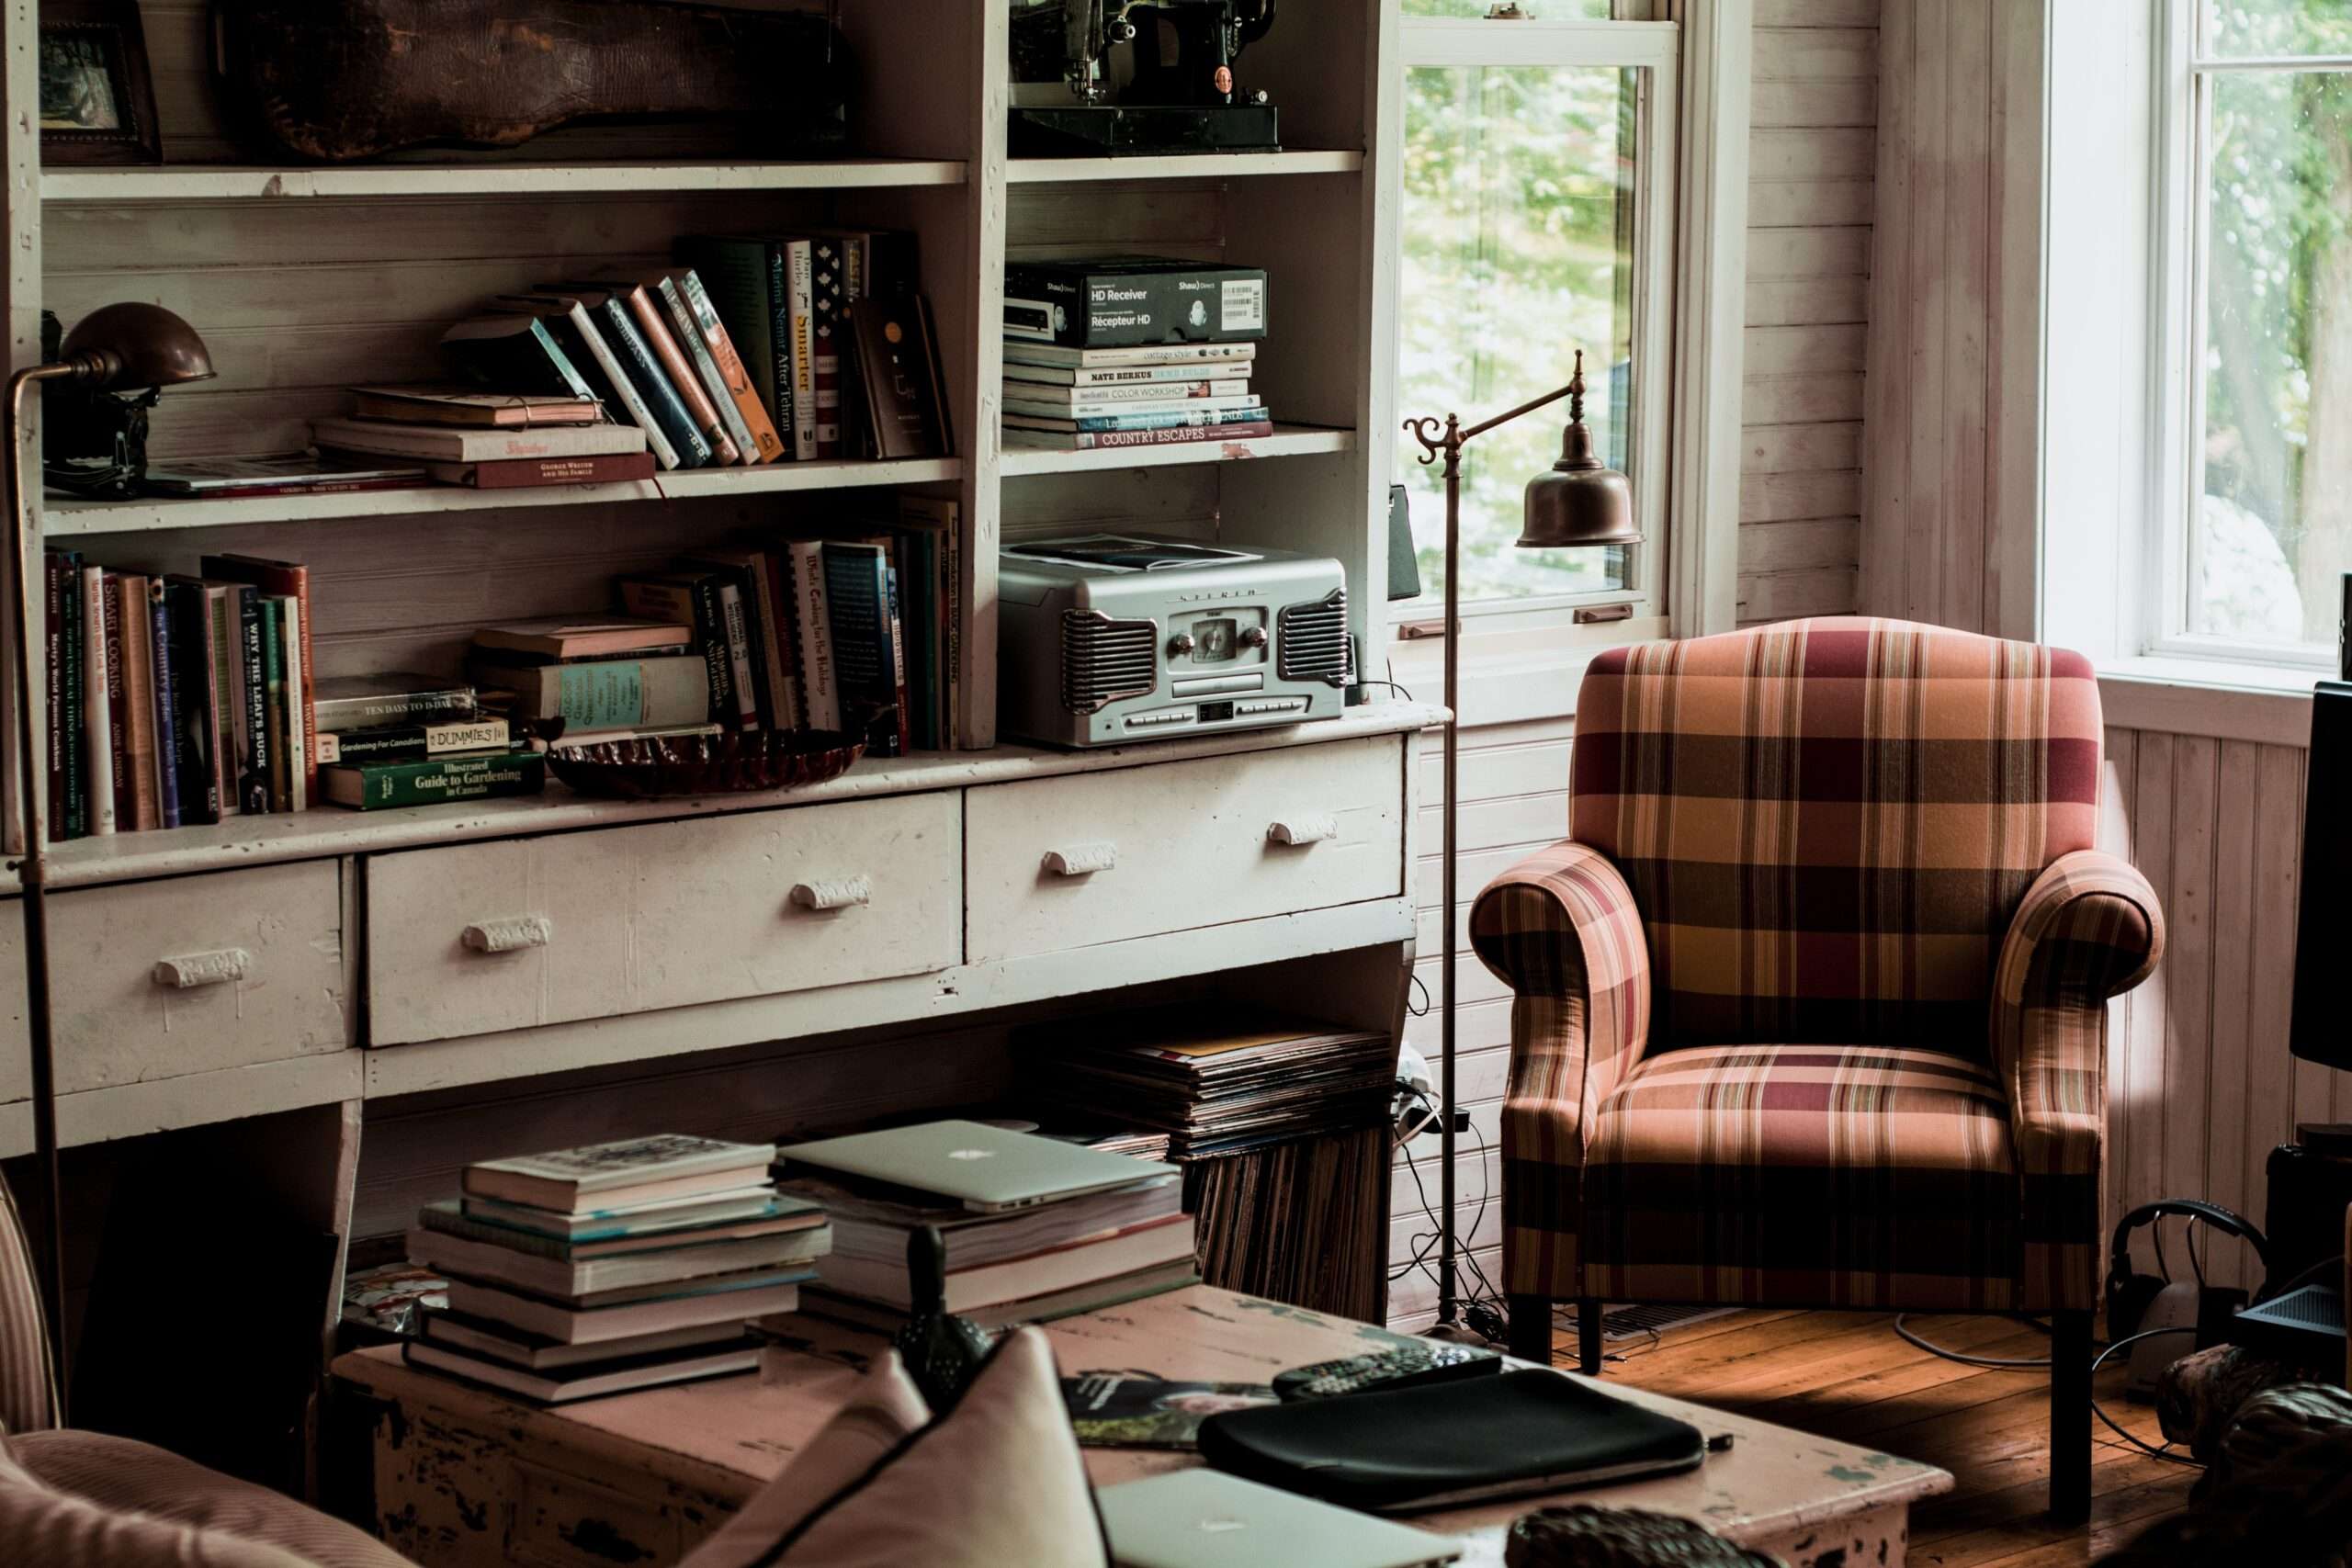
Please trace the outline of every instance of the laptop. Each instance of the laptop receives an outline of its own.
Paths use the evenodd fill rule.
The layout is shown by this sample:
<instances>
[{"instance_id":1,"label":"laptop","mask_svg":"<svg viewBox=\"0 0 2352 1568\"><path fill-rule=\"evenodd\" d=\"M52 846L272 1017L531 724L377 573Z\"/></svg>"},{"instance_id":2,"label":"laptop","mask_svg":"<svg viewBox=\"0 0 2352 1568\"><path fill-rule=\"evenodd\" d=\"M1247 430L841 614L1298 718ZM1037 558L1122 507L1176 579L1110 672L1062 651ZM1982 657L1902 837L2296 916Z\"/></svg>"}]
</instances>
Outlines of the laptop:
<instances>
[{"instance_id":1,"label":"laptop","mask_svg":"<svg viewBox=\"0 0 2352 1568\"><path fill-rule=\"evenodd\" d=\"M1102 1489L1096 1495L1116 1563L1125 1568L1424 1568L1458 1560L1463 1542L1321 1503L1210 1470L1192 1467Z\"/></svg>"},{"instance_id":2,"label":"laptop","mask_svg":"<svg viewBox=\"0 0 2352 1568\"><path fill-rule=\"evenodd\" d=\"M1177 1167L969 1121L949 1120L790 1145L778 1150L789 1177L799 1167L888 1184L954 1201L977 1213L999 1213L1179 1175Z\"/></svg>"}]
</instances>

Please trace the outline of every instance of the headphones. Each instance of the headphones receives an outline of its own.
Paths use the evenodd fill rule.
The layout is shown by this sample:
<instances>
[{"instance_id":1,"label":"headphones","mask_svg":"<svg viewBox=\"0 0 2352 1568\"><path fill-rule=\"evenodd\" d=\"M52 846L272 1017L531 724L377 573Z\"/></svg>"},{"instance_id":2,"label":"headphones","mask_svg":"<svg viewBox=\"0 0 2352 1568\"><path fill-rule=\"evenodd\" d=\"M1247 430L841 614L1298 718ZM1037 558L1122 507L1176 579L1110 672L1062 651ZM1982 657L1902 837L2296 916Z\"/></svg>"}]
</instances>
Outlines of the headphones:
<instances>
[{"instance_id":1,"label":"headphones","mask_svg":"<svg viewBox=\"0 0 2352 1568\"><path fill-rule=\"evenodd\" d=\"M2154 1227L2163 1217L2180 1216L2206 1224L2251 1246L2267 1276L2268 1269L2267 1242L2261 1231L2243 1217L2217 1204L2189 1199L2165 1199L2143 1205L2123 1216L2113 1233L2105 1292L2108 1339L2118 1342L2137 1331L2145 1311L2170 1281L2169 1276L2134 1273L2129 1253L2132 1233L2143 1226Z\"/></svg>"}]
</instances>

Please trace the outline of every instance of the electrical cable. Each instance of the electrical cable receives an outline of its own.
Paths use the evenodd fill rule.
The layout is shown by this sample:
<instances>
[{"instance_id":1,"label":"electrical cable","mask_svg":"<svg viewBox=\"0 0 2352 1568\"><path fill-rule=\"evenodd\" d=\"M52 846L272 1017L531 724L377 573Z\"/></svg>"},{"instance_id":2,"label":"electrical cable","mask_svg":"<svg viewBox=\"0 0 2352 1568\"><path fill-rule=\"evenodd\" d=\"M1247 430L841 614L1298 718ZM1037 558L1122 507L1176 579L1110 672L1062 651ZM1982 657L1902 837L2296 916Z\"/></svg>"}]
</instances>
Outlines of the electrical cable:
<instances>
[{"instance_id":1,"label":"electrical cable","mask_svg":"<svg viewBox=\"0 0 2352 1568\"><path fill-rule=\"evenodd\" d=\"M2267 1281L2255 1299L2256 1305L2268 1302L2301 1287L2322 1274L2341 1269L2346 1261L2346 1255L2339 1254L2335 1257L2312 1265L2282 1284L2273 1287Z\"/></svg>"},{"instance_id":2,"label":"electrical cable","mask_svg":"<svg viewBox=\"0 0 2352 1568\"><path fill-rule=\"evenodd\" d=\"M2115 1434L2148 1456L2187 1467L2204 1469L2206 1465L2192 1457L2171 1452L2169 1440L2164 1448L2154 1447L2124 1428L2106 1414L2094 1393L2089 1402L2093 1414ZM2094 1358L2089 1371L2093 1380L2107 1360L2119 1350L2139 1341L2163 1335L2197 1332L2194 1325L2176 1325L2139 1332L2113 1341Z\"/></svg>"},{"instance_id":3,"label":"electrical cable","mask_svg":"<svg viewBox=\"0 0 2352 1568\"><path fill-rule=\"evenodd\" d=\"M1893 1326L1897 1336L1912 1346L1939 1359L1973 1367L1995 1370L2046 1370L2052 1366L2052 1358L2006 1359L1976 1356L1938 1346L1928 1341L1906 1326L1905 1314L1897 1314Z\"/></svg>"}]
</instances>

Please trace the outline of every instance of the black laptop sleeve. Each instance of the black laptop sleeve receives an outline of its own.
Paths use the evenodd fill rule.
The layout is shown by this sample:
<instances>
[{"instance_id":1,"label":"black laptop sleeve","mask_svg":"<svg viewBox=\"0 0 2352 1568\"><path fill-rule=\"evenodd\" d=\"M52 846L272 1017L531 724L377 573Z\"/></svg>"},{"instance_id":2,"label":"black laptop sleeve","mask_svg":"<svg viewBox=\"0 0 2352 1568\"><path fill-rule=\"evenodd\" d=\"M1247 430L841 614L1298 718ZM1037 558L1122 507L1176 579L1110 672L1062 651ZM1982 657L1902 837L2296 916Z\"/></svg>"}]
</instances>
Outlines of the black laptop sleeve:
<instances>
[{"instance_id":1,"label":"black laptop sleeve","mask_svg":"<svg viewBox=\"0 0 2352 1568\"><path fill-rule=\"evenodd\" d=\"M1704 1460L1704 1438L1696 1428L1555 1373L1531 1370L1394 1392L1364 1393L1222 1413L1203 1424L1198 1447L1206 1462L1236 1475L1367 1512L1401 1512L1595 1484L1693 1468Z\"/></svg>"}]
</instances>

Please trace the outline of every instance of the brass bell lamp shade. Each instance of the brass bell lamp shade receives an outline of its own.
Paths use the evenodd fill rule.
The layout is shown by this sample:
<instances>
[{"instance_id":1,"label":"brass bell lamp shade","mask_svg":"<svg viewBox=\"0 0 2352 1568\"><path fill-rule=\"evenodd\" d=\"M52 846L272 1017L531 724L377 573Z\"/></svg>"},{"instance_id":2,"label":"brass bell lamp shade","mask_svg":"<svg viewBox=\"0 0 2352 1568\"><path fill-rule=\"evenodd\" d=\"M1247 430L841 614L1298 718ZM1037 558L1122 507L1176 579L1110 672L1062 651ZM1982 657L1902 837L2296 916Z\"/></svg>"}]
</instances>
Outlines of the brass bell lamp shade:
<instances>
[{"instance_id":1,"label":"brass bell lamp shade","mask_svg":"<svg viewBox=\"0 0 2352 1568\"><path fill-rule=\"evenodd\" d=\"M163 387L212 378L216 373L204 341L184 319L158 305L132 301L106 306L83 319L64 338L59 350L70 379L97 389Z\"/></svg>"},{"instance_id":2,"label":"brass bell lamp shade","mask_svg":"<svg viewBox=\"0 0 2352 1568\"><path fill-rule=\"evenodd\" d=\"M1552 469L1531 479L1525 488L1522 534L1516 543L1520 548L1555 548L1628 545L1641 541L1628 476L1608 468L1595 453L1591 433L1583 421L1584 381L1579 350L1569 388L1569 422L1564 431L1562 456Z\"/></svg>"}]
</instances>

